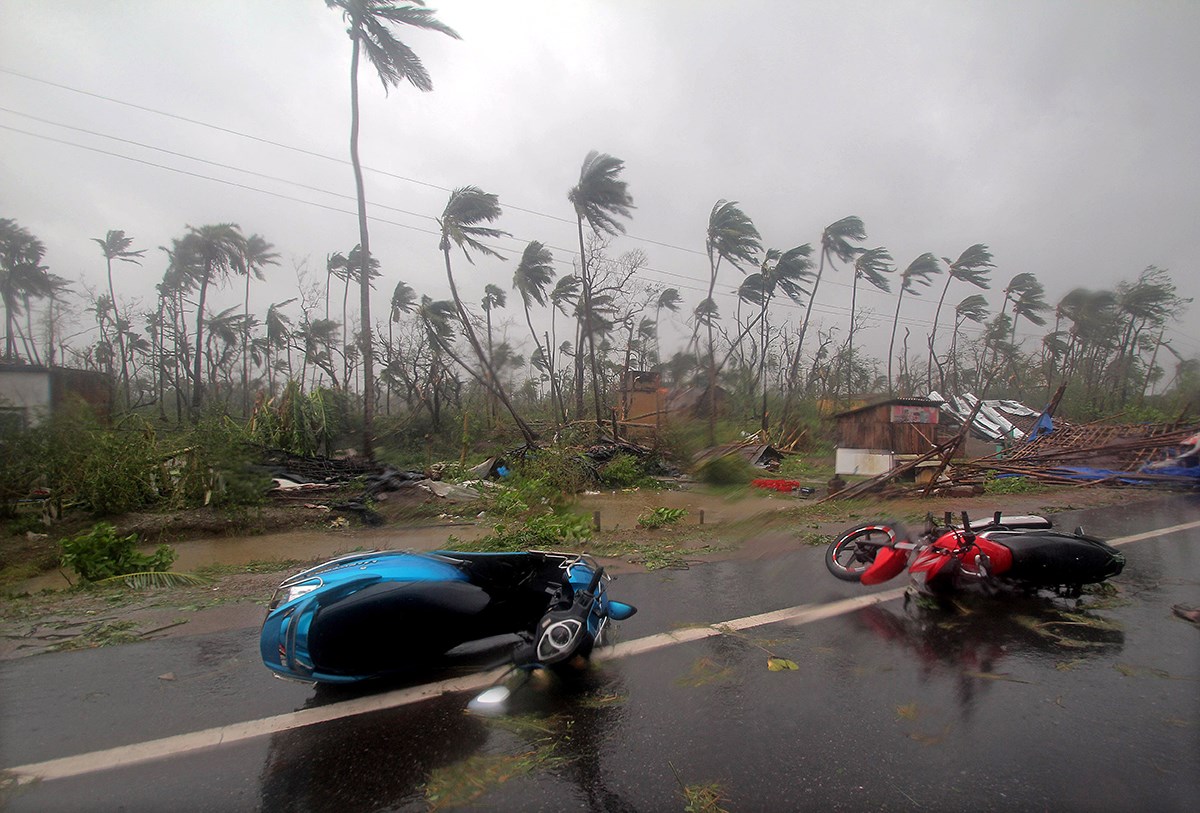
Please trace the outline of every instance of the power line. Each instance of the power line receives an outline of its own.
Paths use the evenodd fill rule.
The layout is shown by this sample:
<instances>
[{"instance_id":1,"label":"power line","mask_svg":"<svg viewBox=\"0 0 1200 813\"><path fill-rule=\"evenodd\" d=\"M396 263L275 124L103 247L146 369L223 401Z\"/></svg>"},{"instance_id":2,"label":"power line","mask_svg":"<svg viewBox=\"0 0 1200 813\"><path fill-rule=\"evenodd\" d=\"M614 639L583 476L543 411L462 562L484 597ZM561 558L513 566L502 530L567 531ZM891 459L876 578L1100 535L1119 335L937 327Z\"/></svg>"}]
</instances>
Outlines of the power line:
<instances>
[{"instance_id":1,"label":"power line","mask_svg":"<svg viewBox=\"0 0 1200 813\"><path fill-rule=\"evenodd\" d=\"M275 147L346 166L352 166L351 162L336 157L277 141L151 107L134 103L86 90L32 76L0 66L0 72L20 78L115 104L147 112ZM327 190L321 190L284 179L201 159L122 139L52 122L46 122L60 126L67 127L96 135L161 151L209 164L301 187L352 200L349 196ZM448 192L454 191L447 187L363 165L362 169L394 179ZM707 256L705 252L643 237L626 234L629 239L700 256ZM576 221L513 204L505 203L505 208L523 212L569 225L577 225ZM703 284L705 281L691 276L648 267L649 271L696 283ZM426 215L422 215L382 204L371 205L417 217L433 219ZM826 285L850 289L852 285L833 278L825 278ZM933 321L907 319L901 320L908 324L932 326ZM565 251L572 255L578 255L577 251L550 246L559 251ZM814 310L821 313L832 314L833 312L814 305ZM944 327L952 327L952 322L940 324ZM781 303L782 307L797 307L797 306ZM295 200L286 196L276 195L285 199ZM393 224L408 228L416 228L398 224ZM849 309L839 309L848 313ZM243 188L252 188L234 184ZM24 116L28 114L16 113Z\"/></svg>"},{"instance_id":2,"label":"power line","mask_svg":"<svg viewBox=\"0 0 1200 813\"><path fill-rule=\"evenodd\" d=\"M167 171L217 183L339 213L356 216L356 212L305 199L159 163L6 125L0 123L0 128L50 142L73 147ZM148 149L181 158L294 186L300 188L354 201L353 196L226 164L147 144L61 123L0 107L0 111L6 112L55 126ZM439 232L370 215L369 220L439 237ZM814 305L813 311L826 315L848 316L851 309L834 305ZM697 283L704 282L691 276L647 266L647 272ZM384 204L371 202L372 207L395 211L428 220L435 218ZM932 321L904 317L899 321L912 326L932 326ZM707 294L707 288L677 283L670 283L677 288ZM782 298L775 307L802 311L802 307ZM714 295L737 299L736 291L714 291ZM577 256L577 251L549 245L554 250ZM555 263L573 267L570 261L555 258ZM520 242L528 242L511 235L508 239ZM877 320L876 325L887 324Z\"/></svg>"}]
</instances>

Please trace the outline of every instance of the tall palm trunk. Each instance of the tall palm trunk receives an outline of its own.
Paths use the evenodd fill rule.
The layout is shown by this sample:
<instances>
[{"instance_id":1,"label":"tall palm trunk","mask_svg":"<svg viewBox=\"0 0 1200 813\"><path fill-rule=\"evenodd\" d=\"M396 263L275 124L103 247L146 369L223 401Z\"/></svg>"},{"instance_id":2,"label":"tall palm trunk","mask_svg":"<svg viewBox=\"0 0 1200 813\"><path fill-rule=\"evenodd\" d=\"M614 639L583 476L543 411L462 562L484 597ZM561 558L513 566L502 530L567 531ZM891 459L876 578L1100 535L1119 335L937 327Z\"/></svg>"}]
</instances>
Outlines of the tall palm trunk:
<instances>
[{"instance_id":1,"label":"tall palm trunk","mask_svg":"<svg viewBox=\"0 0 1200 813\"><path fill-rule=\"evenodd\" d=\"M894 346L901 304L905 288L902 283L898 297L889 344L888 357L888 384L889 398L893 393L893 364Z\"/></svg>"},{"instance_id":2,"label":"tall palm trunk","mask_svg":"<svg viewBox=\"0 0 1200 813\"><path fill-rule=\"evenodd\" d=\"M536 437L531 428L517 412L503 388L499 385L499 380L491 366L490 362L470 323L469 315L458 293L451 266L449 241L443 245L443 250L446 272L452 295L464 328L465 335L483 366L483 383L502 403L510 414L529 447L536 447Z\"/></svg>"},{"instance_id":3,"label":"tall palm trunk","mask_svg":"<svg viewBox=\"0 0 1200 813\"><path fill-rule=\"evenodd\" d=\"M597 425L602 424L601 403L601 393L595 353L594 334L594 325L592 309L592 276L588 264L585 249L582 225L583 217L577 213L578 238L580 251L581 274L583 282L583 292L585 308L584 317L585 335L588 345L588 356L593 386L593 397L595 408L595 417Z\"/></svg>"},{"instance_id":4,"label":"tall palm trunk","mask_svg":"<svg viewBox=\"0 0 1200 813\"><path fill-rule=\"evenodd\" d=\"M243 368L242 373L243 397L243 415L248 418L250 413L249 374L249 339L250 325L248 305L251 274L251 268L247 267L244 301L242 351Z\"/></svg>"},{"instance_id":5,"label":"tall palm trunk","mask_svg":"<svg viewBox=\"0 0 1200 813\"><path fill-rule=\"evenodd\" d=\"M932 389L932 373L934 365L935 345L937 331L940 314L950 284L954 278L952 273L947 276L946 283L938 302L932 327L928 339L927 382L927 391Z\"/></svg>"},{"instance_id":6,"label":"tall palm trunk","mask_svg":"<svg viewBox=\"0 0 1200 813\"><path fill-rule=\"evenodd\" d=\"M855 328L857 285L859 276L857 272L854 275L852 286L852 300L848 336L847 355L844 363L846 371L845 377L846 381L846 396L848 400L852 396L851 383L851 379L853 375L853 347Z\"/></svg>"},{"instance_id":7,"label":"tall palm trunk","mask_svg":"<svg viewBox=\"0 0 1200 813\"><path fill-rule=\"evenodd\" d=\"M125 345L119 312L116 299L112 276L111 258L106 255L107 278L117 335L119 351L121 356L121 375L120 382L126 408L130 406L130 393Z\"/></svg>"},{"instance_id":8,"label":"tall palm trunk","mask_svg":"<svg viewBox=\"0 0 1200 813\"><path fill-rule=\"evenodd\" d=\"M370 253L363 174L359 156L358 142L359 132L359 107L357 73L360 51L360 35L356 28L352 35L353 41L350 79L351 91L351 127L350 148L356 186L361 251L360 286L361 335L363 368L363 424L362 453L367 460L373 459L374 363L370 316L370 278L369 271Z\"/></svg>"},{"instance_id":9,"label":"tall palm trunk","mask_svg":"<svg viewBox=\"0 0 1200 813\"><path fill-rule=\"evenodd\" d=\"M801 361L802 349L811 318L811 314L819 286L822 279L827 250L822 246L818 270L809 298L803 322L798 333L795 352L788 376L788 390L785 400L783 419L785 425L789 417L796 386L796 381Z\"/></svg>"},{"instance_id":10,"label":"tall palm trunk","mask_svg":"<svg viewBox=\"0 0 1200 813\"><path fill-rule=\"evenodd\" d=\"M197 420L202 406L203 392L202 370L204 350L203 331L203 316L208 286L212 271L212 262L206 262L205 271L201 281L197 309L195 340L196 344L193 362L193 386L191 404L191 417L193 421Z\"/></svg>"},{"instance_id":11,"label":"tall palm trunk","mask_svg":"<svg viewBox=\"0 0 1200 813\"><path fill-rule=\"evenodd\" d=\"M713 322L715 316L715 312L708 315L706 329L708 345L708 425L708 441L710 447L716 445L716 426L717 404L716 394L717 386L717 371L715 357ZM709 253L711 270L710 281L707 301L712 302L721 259L720 253L717 255L714 263L712 252Z\"/></svg>"}]
</instances>

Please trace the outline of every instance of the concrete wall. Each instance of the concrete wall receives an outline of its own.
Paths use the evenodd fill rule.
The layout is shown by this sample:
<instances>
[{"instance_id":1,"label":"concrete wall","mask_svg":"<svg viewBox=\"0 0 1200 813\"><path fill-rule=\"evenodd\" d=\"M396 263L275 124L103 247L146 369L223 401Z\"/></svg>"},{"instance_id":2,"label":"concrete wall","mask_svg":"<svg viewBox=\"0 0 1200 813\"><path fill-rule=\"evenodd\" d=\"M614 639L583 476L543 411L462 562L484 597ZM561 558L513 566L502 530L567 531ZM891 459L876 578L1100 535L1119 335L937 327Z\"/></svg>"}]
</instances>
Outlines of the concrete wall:
<instances>
[{"instance_id":1,"label":"concrete wall","mask_svg":"<svg viewBox=\"0 0 1200 813\"><path fill-rule=\"evenodd\" d=\"M51 378L48 370L0 370L0 412L18 411L25 426L32 426L40 422L51 410Z\"/></svg>"},{"instance_id":2,"label":"concrete wall","mask_svg":"<svg viewBox=\"0 0 1200 813\"><path fill-rule=\"evenodd\" d=\"M894 464L894 456L892 452L883 450L837 448L836 452L835 465L835 472L840 475L850 475L873 476L885 473L891 470Z\"/></svg>"}]
</instances>

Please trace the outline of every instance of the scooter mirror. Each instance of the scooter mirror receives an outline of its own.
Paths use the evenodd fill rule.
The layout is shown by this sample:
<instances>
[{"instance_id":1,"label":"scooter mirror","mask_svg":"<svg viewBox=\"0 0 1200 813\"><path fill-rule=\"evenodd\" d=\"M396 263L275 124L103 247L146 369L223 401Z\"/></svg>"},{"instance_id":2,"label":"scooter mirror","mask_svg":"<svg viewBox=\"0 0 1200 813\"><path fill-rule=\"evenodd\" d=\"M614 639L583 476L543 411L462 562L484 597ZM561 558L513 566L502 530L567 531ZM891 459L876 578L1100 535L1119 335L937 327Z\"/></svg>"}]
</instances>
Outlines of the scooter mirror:
<instances>
[{"instance_id":1,"label":"scooter mirror","mask_svg":"<svg viewBox=\"0 0 1200 813\"><path fill-rule=\"evenodd\" d=\"M608 600L608 617L615 621L623 621L634 615L637 611L636 607L620 601Z\"/></svg>"}]
</instances>

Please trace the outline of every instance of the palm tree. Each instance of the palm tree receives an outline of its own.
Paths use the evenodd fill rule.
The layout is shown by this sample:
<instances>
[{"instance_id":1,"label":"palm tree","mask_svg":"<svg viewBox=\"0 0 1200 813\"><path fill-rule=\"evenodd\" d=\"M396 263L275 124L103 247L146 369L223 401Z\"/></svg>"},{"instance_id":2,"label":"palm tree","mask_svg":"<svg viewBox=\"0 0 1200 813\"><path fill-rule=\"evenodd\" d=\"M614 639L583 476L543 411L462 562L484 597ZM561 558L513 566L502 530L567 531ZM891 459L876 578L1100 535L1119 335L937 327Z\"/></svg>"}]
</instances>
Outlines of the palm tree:
<instances>
[{"instance_id":1,"label":"palm tree","mask_svg":"<svg viewBox=\"0 0 1200 813\"><path fill-rule=\"evenodd\" d=\"M351 110L350 152L355 178L361 255L360 280L364 400L363 453L367 459L373 458L373 402L374 379L370 313L370 278L368 270L370 250L363 176L358 147L359 123L358 70L360 54L363 50L382 82L385 92L405 80L422 92L432 91L432 82L419 57L393 34L391 26L398 25L439 32L455 39L461 39L455 31L435 18L434 10L423 8L423 2L397 4L386 0L325 0L327 7L341 11L352 45L350 78Z\"/></svg>"},{"instance_id":2,"label":"palm tree","mask_svg":"<svg viewBox=\"0 0 1200 813\"><path fill-rule=\"evenodd\" d=\"M612 236L625 232L625 227L617 218L630 218L634 206L625 181L619 178L625 163L613 156L593 150L587 154L581 167L579 183L568 192L568 199L573 205L576 212L580 257L580 274L583 304L583 337L588 341L596 421L598 425L602 422L600 388L596 361L594 336L596 329L593 305L593 280L584 243L583 224L585 219L595 235L606 234Z\"/></svg>"},{"instance_id":3,"label":"palm tree","mask_svg":"<svg viewBox=\"0 0 1200 813\"><path fill-rule=\"evenodd\" d=\"M1140 341L1144 331L1162 328L1170 317L1177 315L1192 299L1179 297L1175 285L1166 270L1150 265L1140 273L1136 281L1132 283L1121 282L1117 288L1116 306L1119 317L1124 321L1117 349L1117 361L1110 369L1119 382L1119 404L1125 404L1134 363L1141 345Z\"/></svg>"},{"instance_id":4,"label":"palm tree","mask_svg":"<svg viewBox=\"0 0 1200 813\"><path fill-rule=\"evenodd\" d=\"M444 350L449 347L454 335L450 322L456 315L456 304L446 300L435 301L426 296L422 296L417 312L426 331L426 338L431 349L431 360L428 381L428 396L423 398L429 409L434 431L440 430L441 407L440 398L441 379L444 367L441 356Z\"/></svg>"},{"instance_id":5,"label":"palm tree","mask_svg":"<svg viewBox=\"0 0 1200 813\"><path fill-rule=\"evenodd\" d=\"M659 294L655 303L654 331L655 345L655 359L661 362L661 345L659 323L661 311L665 309L673 313L678 313L683 300L677 288L665 288Z\"/></svg>"},{"instance_id":6,"label":"palm tree","mask_svg":"<svg viewBox=\"0 0 1200 813\"><path fill-rule=\"evenodd\" d=\"M251 278L255 277L261 281L265 281L264 266L278 264L279 253L273 251L274 246L266 241L261 235L253 234L246 241L244 256L244 267L246 279L244 298L243 321L242 351L243 361L242 379L243 395L243 414L248 416L250 400L249 391L249 348L250 330L252 323L249 312L249 294Z\"/></svg>"},{"instance_id":7,"label":"palm tree","mask_svg":"<svg viewBox=\"0 0 1200 813\"><path fill-rule=\"evenodd\" d=\"M890 285L885 275L894 271L892 255L884 248L879 247L861 252L855 259L851 309L846 362L847 368L847 397L851 394L849 390L849 383L853 370L853 344L855 329L857 286L859 279L864 279L874 287L886 293L890 291Z\"/></svg>"},{"instance_id":8,"label":"palm tree","mask_svg":"<svg viewBox=\"0 0 1200 813\"><path fill-rule=\"evenodd\" d=\"M112 275L112 263L113 259L141 265L139 261L146 250L129 250L134 240L126 236L123 230L109 230L104 238L90 238L101 247L102 253L106 260L107 280L121 358L121 384L126 406L128 407L130 400L128 369L124 339L125 328L119 313Z\"/></svg>"},{"instance_id":9,"label":"palm tree","mask_svg":"<svg viewBox=\"0 0 1200 813\"><path fill-rule=\"evenodd\" d=\"M536 435L514 408L472 326L472 320L459 295L453 274L450 256L452 245L457 245L469 262L473 262L468 248L484 255L504 259L499 253L482 243L481 239L508 236L507 232L478 224L494 222L501 214L498 197L473 186L454 189L438 222L441 232L440 248L444 256L446 272L452 295L464 332L483 370L482 382L487 389L498 397L513 418L529 447L536 446ZM469 372L473 372L468 366L462 365Z\"/></svg>"},{"instance_id":10,"label":"palm tree","mask_svg":"<svg viewBox=\"0 0 1200 813\"><path fill-rule=\"evenodd\" d=\"M579 303L581 284L578 276L570 274L559 279L550 295L551 306L551 330L547 340L548 351L557 345L559 354L578 356L574 351L568 352L564 349L570 347L570 342L557 343L556 322L557 312L563 312L565 316L570 316ZM562 396L562 386L563 382L559 382L560 403L559 405L563 423L567 418L567 411L565 400ZM551 351L548 356L551 363L551 376L555 377L556 353ZM582 385L578 390L580 400L577 404L577 410L582 412Z\"/></svg>"},{"instance_id":11,"label":"palm tree","mask_svg":"<svg viewBox=\"0 0 1200 813\"><path fill-rule=\"evenodd\" d=\"M504 290L493 284L486 284L483 298L481 305L485 313L488 362L490 368L496 368L496 358L494 352L492 329L492 309L506 307L506 296ZM490 416L493 421L495 417L495 396L489 396L488 401Z\"/></svg>"},{"instance_id":12,"label":"palm tree","mask_svg":"<svg viewBox=\"0 0 1200 813\"><path fill-rule=\"evenodd\" d=\"M953 385L953 390L957 393L960 381L958 366L957 344L960 329L967 320L977 324L982 324L986 318L988 304L985 297L979 294L970 294L957 304L955 310L955 321L952 335L950 355L952 367Z\"/></svg>"},{"instance_id":13,"label":"palm tree","mask_svg":"<svg viewBox=\"0 0 1200 813\"><path fill-rule=\"evenodd\" d=\"M20 307L18 301L26 291L37 285L37 278L41 268L40 263L45 253L45 245L13 219L0 219L0 299L5 309L5 343L4 358L10 360L16 358L17 315Z\"/></svg>"},{"instance_id":14,"label":"palm tree","mask_svg":"<svg viewBox=\"0 0 1200 813\"><path fill-rule=\"evenodd\" d=\"M417 299L415 291L406 282L402 280L397 282L392 294L388 322L388 335L387 350L388 358L387 367L392 369L395 359L395 354L393 340L393 327L400 319L402 314L413 312L417 306ZM387 386L385 412L390 415L390 397L395 376L393 374Z\"/></svg>"},{"instance_id":15,"label":"palm tree","mask_svg":"<svg viewBox=\"0 0 1200 813\"><path fill-rule=\"evenodd\" d=\"M788 397L785 403L785 421L790 407L801 357L801 353L810 323L812 310L819 285L823 277L824 268L827 260L832 264L834 257L846 263L850 261L862 250L850 242L865 240L867 236L863 222L859 217L851 215L842 218L827 226L822 232L820 258L817 274L810 292L804 319L799 331L791 369L788 376L789 388Z\"/></svg>"},{"instance_id":16,"label":"palm tree","mask_svg":"<svg viewBox=\"0 0 1200 813\"><path fill-rule=\"evenodd\" d=\"M917 257L900 275L901 283L895 312L888 353L888 378L889 396L893 391L893 361L895 337L902 300L905 292L912 291L914 296L919 294L915 287L918 284L927 288L931 283L931 278L940 272L941 268L935 255L928 252Z\"/></svg>"},{"instance_id":17,"label":"palm tree","mask_svg":"<svg viewBox=\"0 0 1200 813\"><path fill-rule=\"evenodd\" d=\"M208 288L211 282L224 280L230 272L245 273L246 240L236 224L222 223L195 228L188 225L188 232L182 239L175 241L174 260L182 267L190 267L197 278L199 288L196 316L195 349L192 372L193 386L191 403L192 419L198 419L202 405L204 390L202 372L204 349L204 312Z\"/></svg>"},{"instance_id":18,"label":"palm tree","mask_svg":"<svg viewBox=\"0 0 1200 813\"><path fill-rule=\"evenodd\" d=\"M766 363L767 359L767 341L769 334L769 306L778 288L792 301L798 305L807 292L802 285L812 279L812 245L804 244L783 252L776 249L767 249L759 271L746 277L739 289L739 297L743 300L759 306L760 353L758 378L762 388L761 428L766 432L768 425Z\"/></svg>"},{"instance_id":19,"label":"palm tree","mask_svg":"<svg viewBox=\"0 0 1200 813\"><path fill-rule=\"evenodd\" d=\"M713 297L718 277L720 262L725 260L744 272L743 265L754 263L762 249L760 234L750 218L738 207L737 202L722 199L717 201L711 209L706 232L706 250L710 265L710 281L706 298L696 310L696 331L703 324L706 329L708 344L709 445L715 445L717 369L714 342L714 324L718 314L717 306Z\"/></svg>"},{"instance_id":20,"label":"palm tree","mask_svg":"<svg viewBox=\"0 0 1200 813\"><path fill-rule=\"evenodd\" d=\"M48 366L54 366L56 349L55 344L55 328L61 313L58 304L62 294L71 292L70 282L65 279L54 274L47 274L48 290L47 330Z\"/></svg>"},{"instance_id":21,"label":"palm tree","mask_svg":"<svg viewBox=\"0 0 1200 813\"><path fill-rule=\"evenodd\" d=\"M561 414L562 403L555 376L553 363L550 357L549 348L543 346L532 325L530 310L531 303L535 302L543 307L546 305L547 289L556 275L553 266L553 254L543 243L535 240L526 245L513 277L513 288L518 291L521 298L528 328L535 344L536 356L540 356L551 384L551 398L554 405L556 417Z\"/></svg>"},{"instance_id":22,"label":"palm tree","mask_svg":"<svg viewBox=\"0 0 1200 813\"><path fill-rule=\"evenodd\" d=\"M291 344L292 320L281 309L296 301L295 297L281 302L271 304L268 308L265 321L266 343L265 347L266 365L268 373L268 388L270 393L274 394L274 386L272 352L285 349L287 353L287 365L289 380L292 376Z\"/></svg>"},{"instance_id":23,"label":"palm tree","mask_svg":"<svg viewBox=\"0 0 1200 813\"><path fill-rule=\"evenodd\" d=\"M952 261L948 258L942 258L948 267L948 276L936 309L933 326L928 341L929 355L927 365L927 389L932 389L932 370L936 360L934 350L940 313L950 283L954 280L966 282L985 290L989 288L989 279L990 269L994 267L992 255L985 244L975 244L964 250L956 260Z\"/></svg>"}]
</instances>

